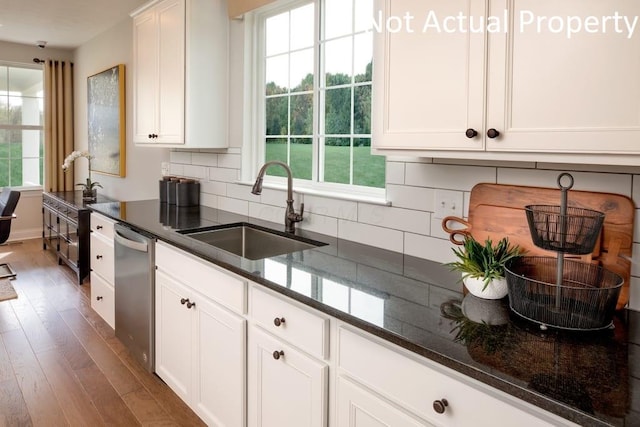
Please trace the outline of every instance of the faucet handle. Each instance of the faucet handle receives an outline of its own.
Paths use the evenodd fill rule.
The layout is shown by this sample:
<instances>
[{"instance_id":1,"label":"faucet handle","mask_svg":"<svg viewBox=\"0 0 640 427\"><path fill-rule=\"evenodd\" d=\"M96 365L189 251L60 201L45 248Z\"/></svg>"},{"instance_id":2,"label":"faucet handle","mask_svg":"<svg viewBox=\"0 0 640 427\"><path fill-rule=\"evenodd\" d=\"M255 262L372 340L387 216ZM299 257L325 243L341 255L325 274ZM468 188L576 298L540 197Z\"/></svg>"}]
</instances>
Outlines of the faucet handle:
<instances>
[{"instance_id":1,"label":"faucet handle","mask_svg":"<svg viewBox=\"0 0 640 427\"><path fill-rule=\"evenodd\" d=\"M299 218L300 216L300 221L301 221L303 216L304 210L304 203L301 203L300 207Z\"/></svg>"}]
</instances>

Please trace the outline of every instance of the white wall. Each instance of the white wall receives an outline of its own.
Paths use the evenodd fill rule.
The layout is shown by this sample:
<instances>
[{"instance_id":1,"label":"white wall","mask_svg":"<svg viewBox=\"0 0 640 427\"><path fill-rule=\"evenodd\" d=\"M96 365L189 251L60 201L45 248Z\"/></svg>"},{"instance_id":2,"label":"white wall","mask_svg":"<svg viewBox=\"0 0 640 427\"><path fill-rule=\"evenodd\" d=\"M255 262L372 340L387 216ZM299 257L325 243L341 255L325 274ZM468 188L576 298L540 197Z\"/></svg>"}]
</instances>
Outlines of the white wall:
<instances>
[{"instance_id":1,"label":"white wall","mask_svg":"<svg viewBox=\"0 0 640 427\"><path fill-rule=\"evenodd\" d=\"M87 149L87 77L121 63L125 64L126 110L126 124L132 123L132 47L132 19L126 18L120 23L76 49L74 57L74 74L75 84L74 88L75 148L82 150ZM157 198L158 190L158 181L161 177L161 161L168 161L170 150L163 148L138 147L133 143L131 126L126 127L126 177L122 178L101 174L92 173L92 179L101 183L104 188L97 190L101 193L119 200L136 200ZM87 162L80 159L75 166L75 174L77 182L83 182L87 176Z\"/></svg>"},{"instance_id":2,"label":"white wall","mask_svg":"<svg viewBox=\"0 0 640 427\"><path fill-rule=\"evenodd\" d=\"M640 206L640 167L614 167L512 162L492 162L406 158L388 158L386 171L387 199L392 203L392 207L299 194L294 195L296 203L305 202L305 219L298 227L423 258L444 262L453 260L451 245L441 226L441 220L434 217L434 193L438 188L453 191L464 201L463 215L467 217L470 192L474 185L481 182L549 187L556 188L556 178L560 172L571 171L575 179L575 189L623 194L632 198ZM252 195L248 186L236 184L240 177L242 128L242 24L234 20L231 24L230 50L231 54L230 86L231 90L230 121L231 149L226 153L191 152L182 150L171 152L171 173L201 179L201 202L206 205L280 223L284 215L286 192L266 189L260 197ZM631 306L640 310L640 225L636 218L633 275L631 286Z\"/></svg>"}]
</instances>

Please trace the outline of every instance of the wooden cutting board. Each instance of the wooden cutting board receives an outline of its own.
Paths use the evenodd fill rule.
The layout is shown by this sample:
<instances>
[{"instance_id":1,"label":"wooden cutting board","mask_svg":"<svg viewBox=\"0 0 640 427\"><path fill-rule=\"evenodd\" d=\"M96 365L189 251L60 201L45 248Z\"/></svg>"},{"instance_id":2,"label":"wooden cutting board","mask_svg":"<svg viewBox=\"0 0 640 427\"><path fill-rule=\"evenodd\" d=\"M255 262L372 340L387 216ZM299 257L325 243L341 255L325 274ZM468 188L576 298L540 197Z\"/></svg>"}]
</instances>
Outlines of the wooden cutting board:
<instances>
[{"instance_id":1,"label":"wooden cutting board","mask_svg":"<svg viewBox=\"0 0 640 427\"><path fill-rule=\"evenodd\" d=\"M555 252L545 251L535 246L532 241L524 208L527 205L559 205L561 194L560 189L482 183L473 187L470 197L469 216L467 221L454 217L445 218L442 225L450 228L456 221L466 225L462 232L468 232L477 240L482 242L488 237L495 241L507 236L510 242L526 249L528 255L556 256ZM568 190L568 206L596 210L604 213L605 217L600 239L591 255L582 259L586 261L592 260L605 268L622 276L624 281L616 309L622 309L629 301L629 288L635 207L631 199L622 195L606 193Z\"/></svg>"}]
</instances>

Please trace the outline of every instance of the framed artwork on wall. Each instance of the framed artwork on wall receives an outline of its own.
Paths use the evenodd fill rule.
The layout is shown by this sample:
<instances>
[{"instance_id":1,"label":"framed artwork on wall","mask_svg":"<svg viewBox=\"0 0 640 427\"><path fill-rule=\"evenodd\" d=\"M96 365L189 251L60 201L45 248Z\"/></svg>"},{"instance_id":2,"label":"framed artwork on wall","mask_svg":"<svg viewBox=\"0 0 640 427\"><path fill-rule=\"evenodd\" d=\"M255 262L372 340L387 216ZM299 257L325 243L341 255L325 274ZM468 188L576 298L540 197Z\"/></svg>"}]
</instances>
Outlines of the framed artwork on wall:
<instances>
[{"instance_id":1,"label":"framed artwork on wall","mask_svg":"<svg viewBox=\"0 0 640 427\"><path fill-rule=\"evenodd\" d=\"M103 174L124 177L126 172L126 159L125 155L126 143L125 114L125 69L124 64L120 64L88 77L87 86L88 147L89 152L93 157L91 161L91 170Z\"/></svg>"}]
</instances>

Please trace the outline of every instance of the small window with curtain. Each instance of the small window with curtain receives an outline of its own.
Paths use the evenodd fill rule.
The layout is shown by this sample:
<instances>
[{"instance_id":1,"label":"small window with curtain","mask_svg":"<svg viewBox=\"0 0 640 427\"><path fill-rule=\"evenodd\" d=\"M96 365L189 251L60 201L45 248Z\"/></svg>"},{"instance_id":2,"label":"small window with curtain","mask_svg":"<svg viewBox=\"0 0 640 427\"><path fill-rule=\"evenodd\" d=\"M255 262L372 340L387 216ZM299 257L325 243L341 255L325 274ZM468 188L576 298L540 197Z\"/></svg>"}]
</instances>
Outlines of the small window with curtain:
<instances>
[{"instance_id":1,"label":"small window with curtain","mask_svg":"<svg viewBox=\"0 0 640 427\"><path fill-rule=\"evenodd\" d=\"M385 173L385 157L371 154L371 104L373 39L372 26L373 0L309 0L290 2L283 1L256 14L255 27L258 43L255 47L259 86L257 90L256 109L258 119L256 152L259 153L255 170L266 161L277 160L287 163L291 169L297 186L351 194L356 193L384 197ZM286 174L281 168L269 168L267 172L275 182Z\"/></svg>"},{"instance_id":2,"label":"small window with curtain","mask_svg":"<svg viewBox=\"0 0 640 427\"><path fill-rule=\"evenodd\" d=\"M41 68L36 69L0 64L0 187L20 187L25 188L42 186L43 175L43 72Z\"/></svg>"}]
</instances>

